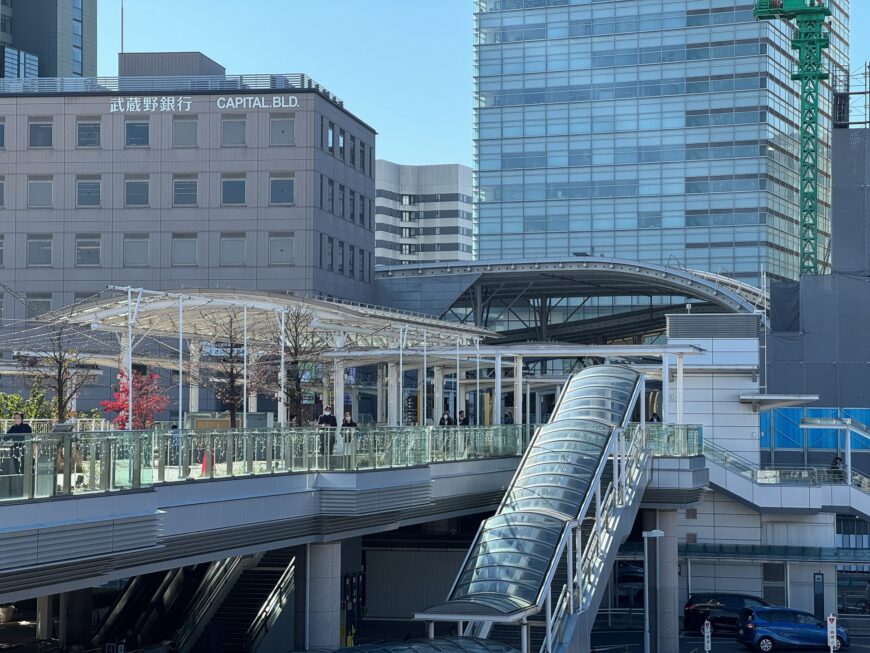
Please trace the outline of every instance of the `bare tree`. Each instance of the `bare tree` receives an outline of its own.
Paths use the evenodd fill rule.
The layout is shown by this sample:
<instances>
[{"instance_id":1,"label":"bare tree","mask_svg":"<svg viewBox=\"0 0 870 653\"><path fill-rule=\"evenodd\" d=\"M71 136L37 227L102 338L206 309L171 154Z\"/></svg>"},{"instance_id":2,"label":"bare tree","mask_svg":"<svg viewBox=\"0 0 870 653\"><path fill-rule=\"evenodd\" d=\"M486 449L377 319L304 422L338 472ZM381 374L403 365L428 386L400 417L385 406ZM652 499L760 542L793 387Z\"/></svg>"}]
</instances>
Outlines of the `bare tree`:
<instances>
[{"instance_id":1,"label":"bare tree","mask_svg":"<svg viewBox=\"0 0 870 653\"><path fill-rule=\"evenodd\" d=\"M298 425L303 424L304 397L307 386L314 383L318 364L322 362L322 354L331 349L331 342L327 335L315 327L314 314L304 307L297 306L288 310L284 315L284 352L286 377L284 387L285 406L291 418L291 424ZM280 322L276 322L274 349L262 357L259 373L263 387L270 389L276 396L280 396L280 368L281 342Z\"/></svg>"},{"instance_id":2,"label":"bare tree","mask_svg":"<svg viewBox=\"0 0 870 653\"><path fill-rule=\"evenodd\" d=\"M47 345L42 347L40 351L31 352L19 358L19 365L33 376L36 383L49 390L54 396L56 417L59 423L66 420L72 403L88 380L93 366L88 366L74 344L76 328L64 322L58 322L51 325L41 341Z\"/></svg>"},{"instance_id":3,"label":"bare tree","mask_svg":"<svg viewBox=\"0 0 870 653\"><path fill-rule=\"evenodd\" d=\"M187 374L200 385L210 390L229 413L231 427L237 427L237 415L244 405L245 393L245 359L243 321L242 312L235 309L229 312L226 319L217 323L213 342L204 346L198 369L191 369ZM247 393L250 394L259 390L261 374L257 371L259 364L256 357L249 356Z\"/></svg>"}]
</instances>

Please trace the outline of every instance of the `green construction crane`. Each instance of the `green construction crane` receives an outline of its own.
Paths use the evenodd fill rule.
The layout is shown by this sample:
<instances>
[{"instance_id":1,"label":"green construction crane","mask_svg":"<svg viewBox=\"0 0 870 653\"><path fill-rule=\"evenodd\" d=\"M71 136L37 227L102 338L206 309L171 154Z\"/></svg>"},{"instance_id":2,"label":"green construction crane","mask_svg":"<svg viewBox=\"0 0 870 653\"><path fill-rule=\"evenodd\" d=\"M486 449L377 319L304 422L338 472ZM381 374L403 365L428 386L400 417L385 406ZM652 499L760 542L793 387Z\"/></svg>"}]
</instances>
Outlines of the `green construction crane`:
<instances>
[{"instance_id":1,"label":"green construction crane","mask_svg":"<svg viewBox=\"0 0 870 653\"><path fill-rule=\"evenodd\" d=\"M800 165L800 274L817 274L818 251L818 149L819 81L829 77L822 64L822 50L829 47L829 36L823 29L826 17L832 14L825 0L757 0L753 14L760 20L784 19L795 23L796 27L791 43L793 49L798 51L798 69L790 76L801 83Z\"/></svg>"}]
</instances>

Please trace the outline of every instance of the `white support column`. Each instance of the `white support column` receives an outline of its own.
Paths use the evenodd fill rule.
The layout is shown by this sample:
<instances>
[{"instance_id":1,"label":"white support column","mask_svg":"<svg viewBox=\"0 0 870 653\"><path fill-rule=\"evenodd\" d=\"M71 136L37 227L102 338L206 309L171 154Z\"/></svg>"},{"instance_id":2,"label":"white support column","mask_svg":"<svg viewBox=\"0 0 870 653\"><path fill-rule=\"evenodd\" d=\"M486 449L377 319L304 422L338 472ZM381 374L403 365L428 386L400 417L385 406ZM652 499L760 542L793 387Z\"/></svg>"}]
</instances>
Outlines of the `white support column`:
<instances>
[{"instance_id":1,"label":"white support column","mask_svg":"<svg viewBox=\"0 0 870 653\"><path fill-rule=\"evenodd\" d=\"M308 603L306 609L310 631L308 635L309 649L320 649L334 650L340 647L341 611L342 580L341 571L341 542L312 543L309 548L310 561L309 576L306 580L308 587Z\"/></svg>"},{"instance_id":2,"label":"white support column","mask_svg":"<svg viewBox=\"0 0 870 653\"><path fill-rule=\"evenodd\" d=\"M128 388L127 430L132 430L133 426L134 398L132 371L132 357L133 343L132 330L134 317L133 316L132 289L128 288L128 294L127 333L125 344L126 350L126 377Z\"/></svg>"},{"instance_id":3,"label":"white support column","mask_svg":"<svg viewBox=\"0 0 870 653\"><path fill-rule=\"evenodd\" d=\"M435 366L433 370L433 408L432 415L433 423L437 424L443 414L444 408L444 368L441 366Z\"/></svg>"},{"instance_id":4,"label":"white support column","mask_svg":"<svg viewBox=\"0 0 870 653\"><path fill-rule=\"evenodd\" d=\"M493 416L492 423L498 425L503 424L502 391L502 358L501 354L496 354L495 359L494 379L495 385L494 384L492 407Z\"/></svg>"},{"instance_id":5,"label":"white support column","mask_svg":"<svg viewBox=\"0 0 870 653\"><path fill-rule=\"evenodd\" d=\"M523 424L523 381L522 356L515 356L514 361L514 411L513 416L515 424Z\"/></svg>"},{"instance_id":6,"label":"white support column","mask_svg":"<svg viewBox=\"0 0 870 653\"><path fill-rule=\"evenodd\" d=\"M662 391L662 404L661 409L662 413L660 417L664 425L670 423L669 411L670 407L669 398L669 368L670 356L667 354L662 354L662 379L661 383Z\"/></svg>"},{"instance_id":7,"label":"white support column","mask_svg":"<svg viewBox=\"0 0 870 653\"><path fill-rule=\"evenodd\" d=\"M641 385L639 398L640 402L640 420L641 426L645 424L647 420L647 416L646 411L647 405L645 375L641 376Z\"/></svg>"},{"instance_id":8,"label":"white support column","mask_svg":"<svg viewBox=\"0 0 870 653\"><path fill-rule=\"evenodd\" d=\"M183 331L183 296L179 296L178 305L178 420L179 428L183 428L184 419L183 396L183 382L184 378L183 363L184 348Z\"/></svg>"},{"instance_id":9,"label":"white support column","mask_svg":"<svg viewBox=\"0 0 870 653\"><path fill-rule=\"evenodd\" d=\"M676 397L677 404L676 419L677 424L684 424L684 369L683 364L684 362L682 354L677 354Z\"/></svg>"},{"instance_id":10,"label":"white support column","mask_svg":"<svg viewBox=\"0 0 870 653\"><path fill-rule=\"evenodd\" d=\"M423 351L422 380L422 389L421 387L422 396L421 405L422 407L420 424L425 427L428 422L428 357L427 334L425 330L423 332Z\"/></svg>"},{"instance_id":11,"label":"white support column","mask_svg":"<svg viewBox=\"0 0 870 653\"><path fill-rule=\"evenodd\" d=\"M345 367L343 361L334 360L333 369L333 395L334 399L333 412L339 422L343 419L344 414L345 378Z\"/></svg>"},{"instance_id":12,"label":"white support column","mask_svg":"<svg viewBox=\"0 0 870 653\"><path fill-rule=\"evenodd\" d=\"M475 425L479 426L482 424L481 415L481 400L480 377L480 338L475 339L476 359L476 372L475 377L476 381L475 396Z\"/></svg>"},{"instance_id":13,"label":"white support column","mask_svg":"<svg viewBox=\"0 0 870 653\"><path fill-rule=\"evenodd\" d=\"M350 408L352 417L355 421L358 417L359 413L358 407L359 395L359 388L353 385L350 392L351 404Z\"/></svg>"},{"instance_id":14,"label":"white support column","mask_svg":"<svg viewBox=\"0 0 870 653\"><path fill-rule=\"evenodd\" d=\"M51 637L53 628L52 605L52 595L46 595L37 597L37 615L36 636L37 640L47 640Z\"/></svg>"},{"instance_id":15,"label":"white support column","mask_svg":"<svg viewBox=\"0 0 870 653\"><path fill-rule=\"evenodd\" d=\"M278 424L282 426L286 425L287 410L286 407L286 327L286 311L279 312L280 348L279 383L278 410Z\"/></svg>"},{"instance_id":16,"label":"white support column","mask_svg":"<svg viewBox=\"0 0 870 653\"><path fill-rule=\"evenodd\" d=\"M388 363L387 382L387 407L386 405L388 415L387 422L389 426L399 426L400 407L398 401L398 363Z\"/></svg>"},{"instance_id":17,"label":"white support column","mask_svg":"<svg viewBox=\"0 0 870 653\"><path fill-rule=\"evenodd\" d=\"M388 403L385 379L385 372L383 364L377 364L377 415L376 420L378 424L385 424L387 420L387 407Z\"/></svg>"},{"instance_id":18,"label":"white support column","mask_svg":"<svg viewBox=\"0 0 870 653\"><path fill-rule=\"evenodd\" d=\"M852 435L852 431L848 428L844 430L845 442L845 473L847 485L852 485L852 478L851 474L852 466L852 449L851 445Z\"/></svg>"},{"instance_id":19,"label":"white support column","mask_svg":"<svg viewBox=\"0 0 870 653\"><path fill-rule=\"evenodd\" d=\"M190 371L190 376L188 392L188 411L192 413L199 411L199 389L198 380L200 372L201 343L197 342L192 342L189 347ZM179 428L184 428L184 424L179 424Z\"/></svg>"},{"instance_id":20,"label":"white support column","mask_svg":"<svg viewBox=\"0 0 870 653\"><path fill-rule=\"evenodd\" d=\"M258 412L258 401L256 392L252 392L248 394L248 413Z\"/></svg>"},{"instance_id":21,"label":"white support column","mask_svg":"<svg viewBox=\"0 0 870 653\"><path fill-rule=\"evenodd\" d=\"M530 424L531 422L531 416L533 412L532 408L531 399L531 384L527 381L525 384L525 393L526 397L525 408L525 414L524 412L525 422L523 423Z\"/></svg>"},{"instance_id":22,"label":"white support column","mask_svg":"<svg viewBox=\"0 0 870 653\"><path fill-rule=\"evenodd\" d=\"M243 404L242 427L247 429L248 423L248 378L248 320L247 305L243 309Z\"/></svg>"}]
</instances>

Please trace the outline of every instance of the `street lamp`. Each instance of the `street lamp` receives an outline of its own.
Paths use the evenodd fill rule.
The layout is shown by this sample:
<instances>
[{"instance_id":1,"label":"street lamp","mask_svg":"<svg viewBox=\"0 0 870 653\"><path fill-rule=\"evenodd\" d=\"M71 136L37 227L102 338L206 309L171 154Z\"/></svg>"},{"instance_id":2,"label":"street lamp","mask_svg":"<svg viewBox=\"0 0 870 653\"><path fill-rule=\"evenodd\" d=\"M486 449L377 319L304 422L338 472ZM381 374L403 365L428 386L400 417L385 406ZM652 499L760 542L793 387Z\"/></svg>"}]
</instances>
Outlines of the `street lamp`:
<instances>
[{"instance_id":1,"label":"street lamp","mask_svg":"<svg viewBox=\"0 0 870 653\"><path fill-rule=\"evenodd\" d=\"M650 590L649 557L649 548L648 543L649 539L657 539L664 536L664 531L657 529L649 531L643 531L642 536L644 539L644 653L650 653L650 626L649 603Z\"/></svg>"}]
</instances>

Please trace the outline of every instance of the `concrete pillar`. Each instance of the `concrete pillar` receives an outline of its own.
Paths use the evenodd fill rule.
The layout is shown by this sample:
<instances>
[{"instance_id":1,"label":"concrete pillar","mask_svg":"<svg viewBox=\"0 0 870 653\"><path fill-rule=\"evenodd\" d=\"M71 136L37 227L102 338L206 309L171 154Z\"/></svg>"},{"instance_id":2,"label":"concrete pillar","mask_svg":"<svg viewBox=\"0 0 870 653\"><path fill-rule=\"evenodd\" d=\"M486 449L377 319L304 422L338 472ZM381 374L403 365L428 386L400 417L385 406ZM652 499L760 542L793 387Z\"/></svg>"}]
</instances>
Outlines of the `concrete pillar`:
<instances>
[{"instance_id":1,"label":"concrete pillar","mask_svg":"<svg viewBox=\"0 0 870 653\"><path fill-rule=\"evenodd\" d=\"M495 359L494 379L495 383L493 393L493 400L492 409L493 415L492 424L499 425L503 423L502 388L502 359L501 354L496 354Z\"/></svg>"},{"instance_id":2,"label":"concrete pillar","mask_svg":"<svg viewBox=\"0 0 870 653\"><path fill-rule=\"evenodd\" d=\"M457 423L459 418L459 412L465 412L467 417L467 411L466 400L467 384L460 382L457 386L458 390L457 401L456 416ZM460 376L465 376L461 372Z\"/></svg>"},{"instance_id":3,"label":"concrete pillar","mask_svg":"<svg viewBox=\"0 0 870 653\"><path fill-rule=\"evenodd\" d=\"M36 636L37 640L48 640L52 635L52 624L53 620L52 615L52 603L53 597L49 595L47 596L41 596L37 598L37 617Z\"/></svg>"},{"instance_id":4,"label":"concrete pillar","mask_svg":"<svg viewBox=\"0 0 870 653\"><path fill-rule=\"evenodd\" d=\"M682 354L677 354L676 397L677 408L676 415L676 424L684 424L684 369L683 364L684 362Z\"/></svg>"},{"instance_id":5,"label":"concrete pillar","mask_svg":"<svg viewBox=\"0 0 870 653\"><path fill-rule=\"evenodd\" d=\"M59 593L58 610L58 642L62 647L66 647L69 643L69 600L70 596L68 592Z\"/></svg>"},{"instance_id":6,"label":"concrete pillar","mask_svg":"<svg viewBox=\"0 0 870 653\"><path fill-rule=\"evenodd\" d=\"M388 363L387 382L387 406L388 418L387 422L389 426L398 426L400 422L401 407L399 399L399 388L398 363Z\"/></svg>"},{"instance_id":7,"label":"concrete pillar","mask_svg":"<svg viewBox=\"0 0 870 653\"><path fill-rule=\"evenodd\" d=\"M664 534L654 546L657 548L657 583L656 587L657 603L657 652L679 651L679 581L677 523L677 510L657 510L657 526Z\"/></svg>"},{"instance_id":8,"label":"concrete pillar","mask_svg":"<svg viewBox=\"0 0 870 653\"><path fill-rule=\"evenodd\" d=\"M351 414L356 422L358 415L358 410L359 390L357 386L353 386L350 393L351 399L351 404L350 406Z\"/></svg>"},{"instance_id":9,"label":"concrete pillar","mask_svg":"<svg viewBox=\"0 0 870 653\"><path fill-rule=\"evenodd\" d=\"M670 406L669 401L669 382L669 368L670 356L666 354L662 354L662 382L661 380L662 391L661 413L660 417L663 424L671 423L669 415L669 410Z\"/></svg>"},{"instance_id":10,"label":"concrete pillar","mask_svg":"<svg viewBox=\"0 0 870 653\"><path fill-rule=\"evenodd\" d=\"M345 408L344 406L345 390L345 367L343 361L335 361L333 368L333 390L334 414L340 422L343 417Z\"/></svg>"},{"instance_id":11,"label":"concrete pillar","mask_svg":"<svg viewBox=\"0 0 870 653\"><path fill-rule=\"evenodd\" d=\"M201 342L191 342L189 348L189 364L190 368L188 374L188 412L198 412L200 408L199 403L199 389L198 380L200 373ZM179 424L180 429L185 425Z\"/></svg>"},{"instance_id":12,"label":"concrete pillar","mask_svg":"<svg viewBox=\"0 0 870 653\"><path fill-rule=\"evenodd\" d=\"M256 391L249 394L247 404L249 413L257 412L258 410L257 395Z\"/></svg>"},{"instance_id":13,"label":"concrete pillar","mask_svg":"<svg viewBox=\"0 0 870 653\"><path fill-rule=\"evenodd\" d=\"M378 424L384 424L387 420L387 398L385 384L385 371L383 365L379 364L377 366L377 415L376 420Z\"/></svg>"},{"instance_id":14,"label":"concrete pillar","mask_svg":"<svg viewBox=\"0 0 870 653\"><path fill-rule=\"evenodd\" d=\"M523 424L523 390L522 385L523 381L522 374L522 356L515 356L514 361L514 404L513 415L515 424Z\"/></svg>"},{"instance_id":15,"label":"concrete pillar","mask_svg":"<svg viewBox=\"0 0 870 653\"><path fill-rule=\"evenodd\" d=\"M543 400L542 393L538 390L535 394L535 424L542 424L542 398Z\"/></svg>"},{"instance_id":16,"label":"concrete pillar","mask_svg":"<svg viewBox=\"0 0 870 653\"><path fill-rule=\"evenodd\" d=\"M435 366L433 369L433 409L431 417L434 424L438 423L444 411L444 368L441 366Z\"/></svg>"},{"instance_id":17,"label":"concrete pillar","mask_svg":"<svg viewBox=\"0 0 870 653\"><path fill-rule=\"evenodd\" d=\"M340 640L342 583L341 570L341 542L311 544L309 550L310 554L308 600L309 649L321 648L331 650L339 648L342 644Z\"/></svg>"}]
</instances>

